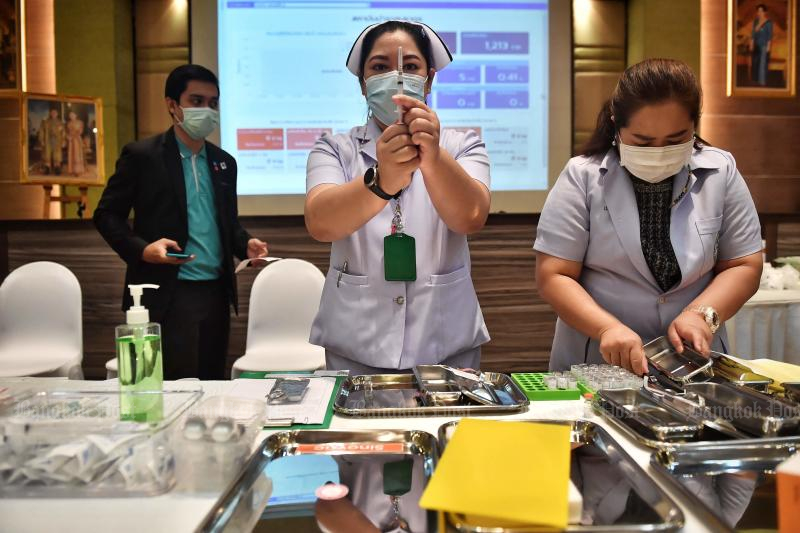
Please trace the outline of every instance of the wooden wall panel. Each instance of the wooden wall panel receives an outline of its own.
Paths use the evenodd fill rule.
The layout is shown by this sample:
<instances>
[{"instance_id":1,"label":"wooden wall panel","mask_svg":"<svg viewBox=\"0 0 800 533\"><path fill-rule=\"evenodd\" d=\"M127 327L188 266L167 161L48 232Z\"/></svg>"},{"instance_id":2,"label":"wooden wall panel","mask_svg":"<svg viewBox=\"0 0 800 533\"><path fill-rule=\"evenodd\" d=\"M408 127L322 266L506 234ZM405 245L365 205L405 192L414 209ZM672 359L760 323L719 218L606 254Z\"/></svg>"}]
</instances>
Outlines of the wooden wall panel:
<instances>
[{"instance_id":1,"label":"wooden wall panel","mask_svg":"<svg viewBox=\"0 0 800 533\"><path fill-rule=\"evenodd\" d=\"M4 96L0 101L0 159L3 163L0 168L0 219L34 219L42 217L42 210L43 192L40 186L21 185L20 180L20 120L21 100L16 96Z\"/></svg>"},{"instance_id":2,"label":"wooden wall panel","mask_svg":"<svg viewBox=\"0 0 800 533\"><path fill-rule=\"evenodd\" d=\"M0 183L0 219L42 219L44 193L40 186L24 185L20 184L20 135L21 95L4 94L0 100ZM26 0L25 5L25 24L26 40L25 57L27 88L29 92L52 94L56 92L53 0ZM52 204L50 216L59 217L61 212L60 205Z\"/></svg>"},{"instance_id":3,"label":"wooden wall panel","mask_svg":"<svg viewBox=\"0 0 800 533\"><path fill-rule=\"evenodd\" d=\"M540 371L546 369L556 318L551 308L539 297L535 287L535 255L531 248L534 237L536 220L535 216L492 215L485 229L470 240L473 279L492 340L483 347L483 369L507 371ZM88 378L104 378L104 363L114 355L113 328L125 319L120 306L125 265L105 243L89 221L0 222L0 270L5 266L4 237L8 242L8 268L12 270L29 262L45 259L65 264L79 278L83 294L84 334L84 372ZM251 233L268 241L272 256L295 257L311 261L324 271L328 268L329 246L315 241L307 234L301 217L243 217L243 224ZM228 365L244 352L246 335L249 292L258 270L248 270L239 275L240 314L233 318ZM781 224L778 236L778 255L800 255L800 223Z\"/></svg>"},{"instance_id":4,"label":"wooden wall panel","mask_svg":"<svg viewBox=\"0 0 800 533\"><path fill-rule=\"evenodd\" d=\"M493 215L488 226L471 240L474 280L492 340L484 349L484 368L491 370L542 370L546 367L555 321L553 311L536 295L534 275L535 263L532 247L535 231L535 218L530 216ZM124 270L124 264L105 243L89 221L55 221L51 222L0 223L0 234L4 225L8 227L9 269L14 269L26 263L46 258L63 264L75 273L82 285L84 314L84 370L87 377L102 378L105 374L104 363L114 355L113 328L125 319L120 307ZM271 254L280 257L295 257L311 261L325 272L328 268L329 245L316 242L307 234L301 217L243 217L243 224L251 233L268 241ZM244 352L249 292L257 271L252 269L239 275L240 314L232 320L229 365Z\"/></svg>"},{"instance_id":5,"label":"wooden wall panel","mask_svg":"<svg viewBox=\"0 0 800 533\"><path fill-rule=\"evenodd\" d=\"M795 256L800 255L800 224L794 223L780 225L778 231L778 257Z\"/></svg>"},{"instance_id":6,"label":"wooden wall panel","mask_svg":"<svg viewBox=\"0 0 800 533\"><path fill-rule=\"evenodd\" d=\"M26 85L25 90L33 93L56 94L55 34L54 17L54 0L25 0L25 25Z\"/></svg>"},{"instance_id":7,"label":"wooden wall panel","mask_svg":"<svg viewBox=\"0 0 800 533\"><path fill-rule=\"evenodd\" d=\"M598 113L611 94L621 73L626 68L626 2L619 0L586 0L573 2L573 71L574 75L573 92L573 153L578 153L594 131Z\"/></svg>"},{"instance_id":8,"label":"wooden wall panel","mask_svg":"<svg viewBox=\"0 0 800 533\"><path fill-rule=\"evenodd\" d=\"M190 61L188 3L169 0L134 0L135 33L137 138L142 139L162 132L168 128L172 123L164 103L164 87L167 75L175 68Z\"/></svg>"},{"instance_id":9,"label":"wooden wall panel","mask_svg":"<svg viewBox=\"0 0 800 533\"><path fill-rule=\"evenodd\" d=\"M757 204L775 212L769 205L774 199L782 202L780 180L791 179L800 179L800 152L796 149L800 141L800 97L784 98L727 97L726 92L727 17L727 0L701 0L701 81L704 92L704 111L701 121L701 134L713 144L733 153L739 169L751 183L758 179L773 180L753 188Z\"/></svg>"},{"instance_id":10,"label":"wooden wall panel","mask_svg":"<svg viewBox=\"0 0 800 533\"><path fill-rule=\"evenodd\" d=\"M702 135L712 144L731 152L735 157L739 171L748 178L755 179L785 176L800 177L800 152L797 148L800 144L800 106L795 115L772 114L755 116L744 112L737 114L706 114L702 126Z\"/></svg>"},{"instance_id":11,"label":"wooden wall panel","mask_svg":"<svg viewBox=\"0 0 800 533\"><path fill-rule=\"evenodd\" d=\"M700 73L700 34L701 15L699 0L627 0L627 19L628 35L627 54L628 64L632 65L648 58L659 57L673 58L685 61L695 73Z\"/></svg>"},{"instance_id":12,"label":"wooden wall panel","mask_svg":"<svg viewBox=\"0 0 800 533\"><path fill-rule=\"evenodd\" d=\"M701 0L701 82L704 93L704 108L699 133L711 143L733 153L739 169L747 181L759 213L773 215L762 219L762 229L767 241L766 256L770 259L786 254L781 249L780 235L785 231L779 224L782 215L795 215L800 212L800 152L796 149L800 141L800 98L728 97L726 88L727 72L727 0Z\"/></svg>"}]
</instances>

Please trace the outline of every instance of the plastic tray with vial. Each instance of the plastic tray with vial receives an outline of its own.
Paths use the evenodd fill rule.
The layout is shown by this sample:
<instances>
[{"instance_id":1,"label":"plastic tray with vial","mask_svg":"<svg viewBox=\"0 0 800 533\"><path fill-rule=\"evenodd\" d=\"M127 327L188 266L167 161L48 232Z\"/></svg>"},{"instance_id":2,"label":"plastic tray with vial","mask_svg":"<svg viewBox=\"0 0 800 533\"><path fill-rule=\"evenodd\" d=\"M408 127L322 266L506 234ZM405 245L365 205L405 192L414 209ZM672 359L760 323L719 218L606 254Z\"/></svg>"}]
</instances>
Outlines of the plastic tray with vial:
<instances>
[{"instance_id":1,"label":"plastic tray with vial","mask_svg":"<svg viewBox=\"0 0 800 533\"><path fill-rule=\"evenodd\" d=\"M205 399L189 411L176 429L176 439L181 451L177 459L176 472L178 490L189 492L199 492L224 488L231 479L238 473L250 454L257 435L263 426L266 409L266 402L257 400L223 396L216 396Z\"/></svg>"}]
</instances>

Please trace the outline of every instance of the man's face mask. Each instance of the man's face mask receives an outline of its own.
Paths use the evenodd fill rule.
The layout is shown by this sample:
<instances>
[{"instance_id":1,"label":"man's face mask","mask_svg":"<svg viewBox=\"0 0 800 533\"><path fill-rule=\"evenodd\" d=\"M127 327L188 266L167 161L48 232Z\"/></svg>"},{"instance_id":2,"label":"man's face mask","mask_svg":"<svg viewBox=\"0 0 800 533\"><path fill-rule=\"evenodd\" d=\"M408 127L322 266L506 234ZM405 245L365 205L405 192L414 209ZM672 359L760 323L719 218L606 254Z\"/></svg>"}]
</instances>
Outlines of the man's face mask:
<instances>
[{"instance_id":1,"label":"man's face mask","mask_svg":"<svg viewBox=\"0 0 800 533\"><path fill-rule=\"evenodd\" d=\"M619 141L620 163L632 174L638 178L651 183L658 183L678 173L684 167L688 165L693 151L694 135L690 140L681 144L662 147L642 147L627 145Z\"/></svg>"},{"instance_id":2,"label":"man's face mask","mask_svg":"<svg viewBox=\"0 0 800 533\"><path fill-rule=\"evenodd\" d=\"M393 71L369 77L365 81L367 103L374 116L384 125L389 125L397 121L397 107L391 97L397 94L398 82L398 71ZM417 75L402 73L403 94L424 102L425 98L425 85L428 78Z\"/></svg>"},{"instance_id":3,"label":"man's face mask","mask_svg":"<svg viewBox=\"0 0 800 533\"><path fill-rule=\"evenodd\" d=\"M214 131L219 126L219 111L206 107L187 107L189 108L180 107L183 113L183 120L176 123L193 139L198 140L204 139Z\"/></svg>"}]
</instances>

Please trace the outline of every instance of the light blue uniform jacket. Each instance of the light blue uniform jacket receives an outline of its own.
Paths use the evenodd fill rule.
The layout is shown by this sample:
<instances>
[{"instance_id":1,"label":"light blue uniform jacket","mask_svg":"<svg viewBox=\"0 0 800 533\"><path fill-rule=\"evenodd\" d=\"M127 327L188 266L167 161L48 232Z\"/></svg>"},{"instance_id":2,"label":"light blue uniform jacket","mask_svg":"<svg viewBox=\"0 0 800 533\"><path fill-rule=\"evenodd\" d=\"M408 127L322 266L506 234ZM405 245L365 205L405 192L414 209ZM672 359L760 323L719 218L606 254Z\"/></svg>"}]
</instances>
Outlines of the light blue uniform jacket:
<instances>
[{"instance_id":1,"label":"light blue uniform jacket","mask_svg":"<svg viewBox=\"0 0 800 533\"><path fill-rule=\"evenodd\" d=\"M713 147L705 147L694 151L690 161L691 177L686 168L674 178L673 198L677 198L688 180L688 193L673 207L670 225L670 237L682 274L680 283L665 293L659 288L644 258L640 240L640 223L635 196L629 175L620 164L616 149L612 149L602 158L577 157L570 160L548 196L539 221L534 249L539 252L584 264L579 282L599 305L637 333L645 343L666 333L670 322L712 282L716 261L738 258L758 252L762 249L759 219L751 196L731 154ZM577 363L603 363L598 341L587 337L559 319L556 326L550 361L551 370L564 370ZM726 351L727 337L723 326L714 337L712 350Z\"/></svg>"}]
</instances>

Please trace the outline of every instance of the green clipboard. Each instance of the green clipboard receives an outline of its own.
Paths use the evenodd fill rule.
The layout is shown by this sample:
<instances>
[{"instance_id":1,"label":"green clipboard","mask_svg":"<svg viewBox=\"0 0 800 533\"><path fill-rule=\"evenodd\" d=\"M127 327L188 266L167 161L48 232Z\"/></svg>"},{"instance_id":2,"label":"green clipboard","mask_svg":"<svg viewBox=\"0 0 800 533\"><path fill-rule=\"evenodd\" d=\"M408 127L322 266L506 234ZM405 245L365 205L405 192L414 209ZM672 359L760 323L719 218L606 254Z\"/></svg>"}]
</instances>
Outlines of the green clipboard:
<instances>
[{"instance_id":1,"label":"green clipboard","mask_svg":"<svg viewBox=\"0 0 800 533\"><path fill-rule=\"evenodd\" d=\"M288 426L264 426L264 429L270 430L303 429L329 429L333 415L333 405L345 376L336 376L333 391L329 400L325 417L321 424L295 424ZM280 375L293 374L308 376L309 372L280 371L282 372L252 371L242 373L239 377L241 379L267 379L272 375L276 374Z\"/></svg>"}]
</instances>

